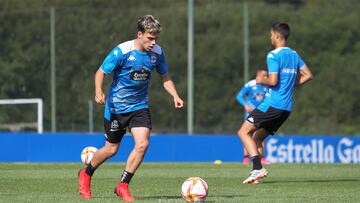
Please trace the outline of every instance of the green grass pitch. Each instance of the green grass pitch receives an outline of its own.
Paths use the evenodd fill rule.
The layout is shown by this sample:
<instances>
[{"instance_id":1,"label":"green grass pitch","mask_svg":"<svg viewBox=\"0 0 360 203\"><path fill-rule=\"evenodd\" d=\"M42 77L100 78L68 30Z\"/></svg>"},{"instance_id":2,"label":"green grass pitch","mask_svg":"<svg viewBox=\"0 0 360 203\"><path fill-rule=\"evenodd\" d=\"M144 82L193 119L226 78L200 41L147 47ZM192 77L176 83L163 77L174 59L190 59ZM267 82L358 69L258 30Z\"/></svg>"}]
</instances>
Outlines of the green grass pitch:
<instances>
[{"instance_id":1,"label":"green grass pitch","mask_svg":"<svg viewBox=\"0 0 360 203\"><path fill-rule=\"evenodd\" d=\"M190 176L199 176L205 179L209 186L209 194L205 202L360 202L360 164L276 164L266 165L269 171L269 176L261 184L253 185L241 185L250 170L251 166L238 163L224 163L218 166L211 163L143 163L134 177L130 186L131 191L135 197L137 202L183 202L180 193L181 183ZM120 177L125 164L113 163L104 163L95 173L92 180L92 190L93 198L89 200L82 200L77 191L77 171L84 165L76 163L0 163L0 202L121 202L120 198L113 194L114 188Z\"/></svg>"}]
</instances>

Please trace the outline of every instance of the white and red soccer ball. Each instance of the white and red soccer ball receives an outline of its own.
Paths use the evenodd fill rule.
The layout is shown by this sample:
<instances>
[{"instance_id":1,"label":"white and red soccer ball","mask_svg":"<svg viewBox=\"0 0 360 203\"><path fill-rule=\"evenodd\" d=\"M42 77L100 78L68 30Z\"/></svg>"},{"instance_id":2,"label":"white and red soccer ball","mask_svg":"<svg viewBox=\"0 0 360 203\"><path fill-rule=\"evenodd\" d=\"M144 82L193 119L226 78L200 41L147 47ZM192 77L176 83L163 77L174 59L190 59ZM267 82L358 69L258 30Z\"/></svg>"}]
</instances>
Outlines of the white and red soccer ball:
<instances>
[{"instance_id":1,"label":"white and red soccer ball","mask_svg":"<svg viewBox=\"0 0 360 203\"><path fill-rule=\"evenodd\" d=\"M84 164L89 164L95 153L98 149L97 148L92 146L87 146L89 147L86 147L82 150L81 155L81 159Z\"/></svg>"},{"instance_id":2,"label":"white and red soccer ball","mask_svg":"<svg viewBox=\"0 0 360 203\"><path fill-rule=\"evenodd\" d=\"M208 186L206 182L202 178L198 177L191 177L184 181L183 185L182 183L181 194L184 200L191 202L201 202L205 200L208 194Z\"/></svg>"}]
</instances>

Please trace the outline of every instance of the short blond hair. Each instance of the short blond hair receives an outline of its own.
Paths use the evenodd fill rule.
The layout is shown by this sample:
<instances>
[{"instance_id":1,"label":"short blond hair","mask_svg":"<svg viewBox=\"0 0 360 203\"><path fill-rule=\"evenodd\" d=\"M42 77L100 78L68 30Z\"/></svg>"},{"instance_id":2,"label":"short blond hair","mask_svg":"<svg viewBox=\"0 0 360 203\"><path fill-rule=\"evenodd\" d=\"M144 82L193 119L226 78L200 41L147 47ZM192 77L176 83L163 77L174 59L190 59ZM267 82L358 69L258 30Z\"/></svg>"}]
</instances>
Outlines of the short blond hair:
<instances>
[{"instance_id":1,"label":"short blond hair","mask_svg":"<svg viewBox=\"0 0 360 203\"><path fill-rule=\"evenodd\" d=\"M137 26L138 30L139 31L143 33L147 32L148 33L153 34L155 35L160 33L161 31L161 26L159 22L156 18L151 15L143 15L145 16L140 16L137 22Z\"/></svg>"}]
</instances>

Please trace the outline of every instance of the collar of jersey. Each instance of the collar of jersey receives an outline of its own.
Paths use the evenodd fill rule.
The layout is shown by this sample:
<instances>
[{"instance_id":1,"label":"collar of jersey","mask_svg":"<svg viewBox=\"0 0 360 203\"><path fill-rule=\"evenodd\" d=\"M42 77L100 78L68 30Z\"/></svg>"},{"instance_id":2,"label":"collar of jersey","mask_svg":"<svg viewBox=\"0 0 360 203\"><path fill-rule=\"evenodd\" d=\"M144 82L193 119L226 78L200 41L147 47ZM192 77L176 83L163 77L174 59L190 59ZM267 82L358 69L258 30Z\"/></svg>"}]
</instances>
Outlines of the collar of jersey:
<instances>
[{"instance_id":1,"label":"collar of jersey","mask_svg":"<svg viewBox=\"0 0 360 203\"><path fill-rule=\"evenodd\" d=\"M143 55L147 55L148 53L148 51L146 51L142 52L134 48L134 51L138 54Z\"/></svg>"},{"instance_id":2,"label":"collar of jersey","mask_svg":"<svg viewBox=\"0 0 360 203\"><path fill-rule=\"evenodd\" d=\"M146 55L149 53L146 51L143 52L138 50L135 48L135 40L131 40L133 41L132 44L133 51L134 51L138 54L142 55Z\"/></svg>"}]
</instances>

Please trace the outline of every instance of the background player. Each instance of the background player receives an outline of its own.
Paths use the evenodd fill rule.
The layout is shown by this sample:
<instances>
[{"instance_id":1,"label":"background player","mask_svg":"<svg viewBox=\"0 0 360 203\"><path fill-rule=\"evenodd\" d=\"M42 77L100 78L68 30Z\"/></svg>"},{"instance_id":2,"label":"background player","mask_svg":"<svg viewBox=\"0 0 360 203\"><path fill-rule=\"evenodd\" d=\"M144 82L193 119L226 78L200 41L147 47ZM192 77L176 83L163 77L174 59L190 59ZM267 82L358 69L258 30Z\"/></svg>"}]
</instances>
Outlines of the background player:
<instances>
[{"instance_id":1,"label":"background player","mask_svg":"<svg viewBox=\"0 0 360 203\"><path fill-rule=\"evenodd\" d=\"M237 101L244 106L244 119L248 118L249 113L253 111L263 100L265 96L265 94L268 90L268 86L256 83L256 79L252 79L246 83L238 93L236 97ZM249 161L248 153L245 147L243 149L244 154L243 163L248 165ZM265 69L258 69L257 72L257 76L263 77L267 76L267 70ZM268 164L271 163L267 161L265 157L262 156L261 161L262 164ZM263 148L264 146L264 141L262 144ZM260 152L261 155L263 155L263 152Z\"/></svg>"},{"instance_id":2,"label":"background player","mask_svg":"<svg viewBox=\"0 0 360 203\"><path fill-rule=\"evenodd\" d=\"M267 56L268 77L257 77L256 82L264 85L268 85L270 88L263 102L254 110L250 114L239 130L238 135L251 156L253 163L253 169L248 177L243 182L243 184L253 183L262 178L267 176L268 172L264 167L263 169L260 159L260 155L258 148L262 147L261 142L270 134L274 134L289 116L292 109L292 100L294 88L296 84L301 85L311 80L313 77L311 72L299 55L293 50L287 46L287 40L290 33L290 28L288 24L284 23L276 23L272 25L270 32L271 36L271 42L275 49L269 52Z\"/></svg>"},{"instance_id":3,"label":"background player","mask_svg":"<svg viewBox=\"0 0 360 203\"><path fill-rule=\"evenodd\" d=\"M95 170L105 161L116 154L119 148L119 145L128 128L134 139L135 145L127 160L120 182L115 189L115 193L125 201L133 201L135 200L128 190L128 184L142 161L149 144L149 139L151 127L151 117L148 102L148 85L151 78L151 73L154 69L161 75L164 87L173 98L175 108L183 108L183 101L178 95L175 86L168 73L168 68L162 48L155 43L159 36L161 29L160 23L152 15L146 15L139 18L137 24L138 31L136 39L122 43L114 48L106 58L101 66L96 73L95 78L95 89L96 93L95 100L98 104L105 104L104 120L105 136L105 146L98 150L88 166L80 170L78 179L79 183L79 192L83 198L91 198L91 178ZM102 90L103 80L105 75L109 75L113 72L113 80L106 98Z\"/></svg>"}]
</instances>

